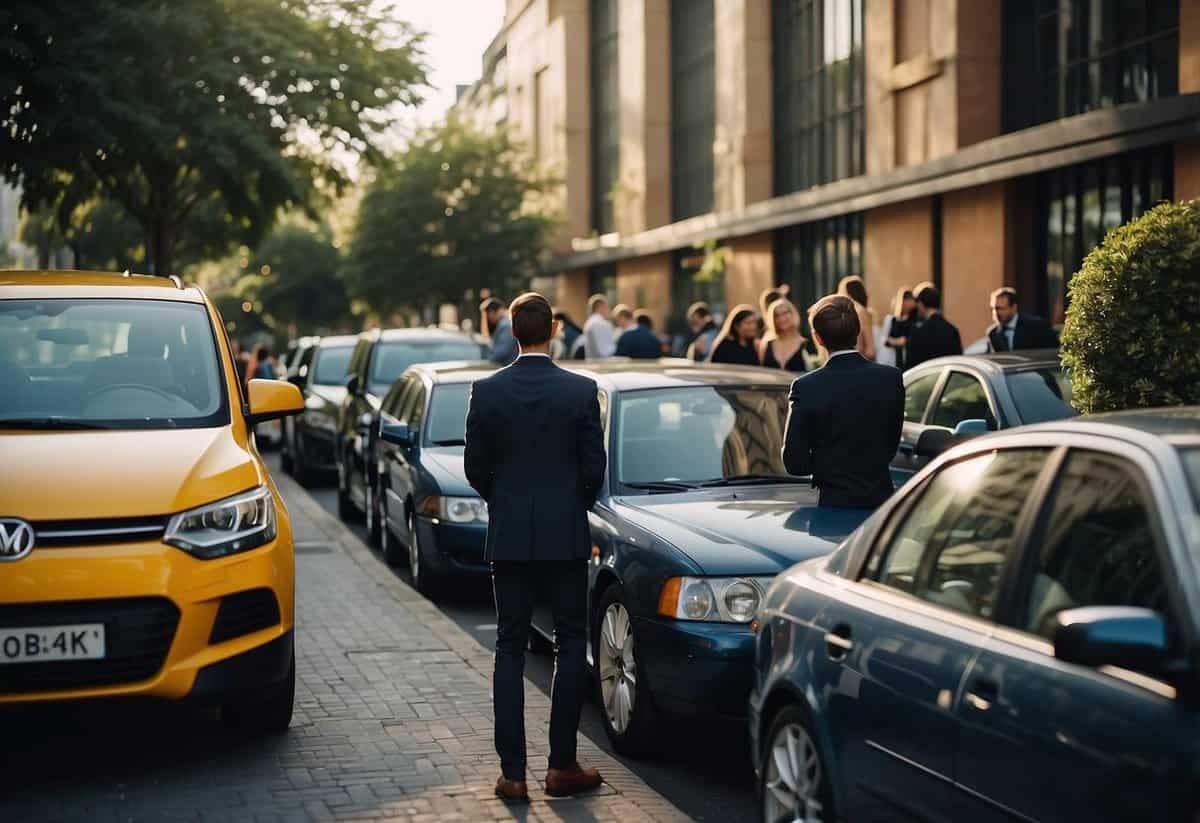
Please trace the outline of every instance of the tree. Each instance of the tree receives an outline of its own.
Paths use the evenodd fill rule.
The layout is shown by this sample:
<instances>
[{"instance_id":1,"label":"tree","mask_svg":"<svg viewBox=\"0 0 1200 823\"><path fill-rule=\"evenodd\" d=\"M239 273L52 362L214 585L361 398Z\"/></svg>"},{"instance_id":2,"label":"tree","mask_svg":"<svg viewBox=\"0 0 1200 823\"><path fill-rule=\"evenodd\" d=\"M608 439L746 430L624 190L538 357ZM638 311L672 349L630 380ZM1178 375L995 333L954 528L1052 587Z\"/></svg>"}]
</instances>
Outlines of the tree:
<instances>
[{"instance_id":1,"label":"tree","mask_svg":"<svg viewBox=\"0 0 1200 823\"><path fill-rule=\"evenodd\" d=\"M103 193L118 201L142 227L148 263L158 274L172 270L176 252L205 213L225 219L243 242L261 237L281 208L310 205L321 190L339 191L348 181L348 164L355 156L374 162L381 158L378 144L398 105L416 103L425 80L420 36L392 18L389 5L351 0L85 0L48 4L38 0L7 0L0 10L0 173L23 188L24 205L32 209L68 197L68 210Z\"/></svg>"},{"instance_id":2,"label":"tree","mask_svg":"<svg viewBox=\"0 0 1200 823\"><path fill-rule=\"evenodd\" d=\"M1070 302L1061 341L1062 364L1071 372L1074 406L1085 413L1134 408L1200 403L1200 199L1178 204L1164 203L1109 233L1101 245L1092 250L1069 283Z\"/></svg>"},{"instance_id":3,"label":"tree","mask_svg":"<svg viewBox=\"0 0 1200 823\"><path fill-rule=\"evenodd\" d=\"M444 302L461 303L465 291L486 288L507 295L526 284L556 222L543 205L555 181L541 174L524 151L505 130L484 133L452 117L443 124L419 133L390 166L383 167L363 197L352 237L346 274L349 292L386 315L404 306L416 307Z\"/></svg>"}]
</instances>

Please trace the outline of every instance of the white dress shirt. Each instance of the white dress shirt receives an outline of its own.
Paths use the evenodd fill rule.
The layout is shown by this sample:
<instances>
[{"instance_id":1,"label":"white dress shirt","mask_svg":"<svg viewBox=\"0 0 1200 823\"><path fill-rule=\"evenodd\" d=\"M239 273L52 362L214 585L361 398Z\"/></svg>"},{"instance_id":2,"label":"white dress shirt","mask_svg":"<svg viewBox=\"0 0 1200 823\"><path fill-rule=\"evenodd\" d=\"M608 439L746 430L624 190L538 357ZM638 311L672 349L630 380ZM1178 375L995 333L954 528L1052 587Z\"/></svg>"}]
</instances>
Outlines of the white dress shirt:
<instances>
[{"instance_id":1,"label":"white dress shirt","mask_svg":"<svg viewBox=\"0 0 1200 823\"><path fill-rule=\"evenodd\" d=\"M609 321L598 314L592 314L585 323L583 331L585 341L584 345L585 357L589 359L598 359L610 357L614 354L616 346L613 328Z\"/></svg>"}]
</instances>

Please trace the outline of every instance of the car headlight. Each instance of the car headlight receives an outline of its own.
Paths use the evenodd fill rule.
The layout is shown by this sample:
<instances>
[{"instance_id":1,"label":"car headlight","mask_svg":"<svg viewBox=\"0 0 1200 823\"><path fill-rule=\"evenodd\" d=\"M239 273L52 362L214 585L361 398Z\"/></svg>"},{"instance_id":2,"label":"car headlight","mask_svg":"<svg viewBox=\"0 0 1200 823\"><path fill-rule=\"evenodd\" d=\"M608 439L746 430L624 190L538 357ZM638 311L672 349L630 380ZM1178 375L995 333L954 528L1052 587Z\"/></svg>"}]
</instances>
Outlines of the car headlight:
<instances>
[{"instance_id":1,"label":"car headlight","mask_svg":"<svg viewBox=\"0 0 1200 823\"><path fill-rule=\"evenodd\" d=\"M672 577L667 580L660 593L658 613L664 617L686 620L749 624L756 618L762 600L763 584L755 578Z\"/></svg>"},{"instance_id":2,"label":"car headlight","mask_svg":"<svg viewBox=\"0 0 1200 823\"><path fill-rule=\"evenodd\" d=\"M176 514L169 519L163 538L164 542L184 550L201 559L212 559L252 549L271 541L276 537L276 515L272 496L268 487L260 486L252 490L219 501Z\"/></svg>"},{"instance_id":3,"label":"car headlight","mask_svg":"<svg viewBox=\"0 0 1200 823\"><path fill-rule=\"evenodd\" d=\"M440 518L448 522L460 524L467 523L488 523L488 511L486 502L480 498L431 495L421 503L420 511L427 516Z\"/></svg>"}]
</instances>

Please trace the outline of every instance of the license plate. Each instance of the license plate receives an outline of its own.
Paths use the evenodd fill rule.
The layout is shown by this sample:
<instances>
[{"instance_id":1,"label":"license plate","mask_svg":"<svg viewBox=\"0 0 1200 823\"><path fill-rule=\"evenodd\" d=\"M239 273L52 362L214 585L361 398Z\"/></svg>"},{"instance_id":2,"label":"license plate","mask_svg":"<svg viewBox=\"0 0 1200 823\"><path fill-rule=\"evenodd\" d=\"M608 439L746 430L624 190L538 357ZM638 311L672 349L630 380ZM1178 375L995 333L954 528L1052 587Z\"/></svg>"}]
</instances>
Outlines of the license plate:
<instances>
[{"instance_id":1,"label":"license plate","mask_svg":"<svg viewBox=\"0 0 1200 823\"><path fill-rule=\"evenodd\" d=\"M0 628L0 664L101 659L105 658L105 624L77 624L40 627Z\"/></svg>"}]
</instances>

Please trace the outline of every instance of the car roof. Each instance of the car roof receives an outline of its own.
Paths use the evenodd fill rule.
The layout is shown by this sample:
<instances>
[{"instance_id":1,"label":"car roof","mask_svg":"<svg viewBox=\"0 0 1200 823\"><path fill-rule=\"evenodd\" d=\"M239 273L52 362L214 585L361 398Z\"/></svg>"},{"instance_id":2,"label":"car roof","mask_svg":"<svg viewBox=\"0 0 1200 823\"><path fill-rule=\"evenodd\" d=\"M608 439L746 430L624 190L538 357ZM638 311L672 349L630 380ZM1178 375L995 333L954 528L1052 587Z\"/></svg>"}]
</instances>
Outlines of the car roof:
<instances>
[{"instance_id":1,"label":"car roof","mask_svg":"<svg viewBox=\"0 0 1200 823\"><path fill-rule=\"evenodd\" d=\"M139 274L89 271L48 270L44 271L0 271L0 299L116 298L170 300L179 302L204 303L204 294L196 287L184 287L181 282L170 277Z\"/></svg>"},{"instance_id":2,"label":"car roof","mask_svg":"<svg viewBox=\"0 0 1200 823\"><path fill-rule=\"evenodd\" d=\"M337 335L321 337L316 346L320 349L338 347L354 346L359 338L359 335L352 335Z\"/></svg>"},{"instance_id":3,"label":"car roof","mask_svg":"<svg viewBox=\"0 0 1200 823\"><path fill-rule=\"evenodd\" d=\"M1065 421L1073 425L1086 424L1093 426L1118 427L1137 431L1173 442L1180 439L1200 441L1200 406L1173 407L1129 410L1076 417Z\"/></svg>"},{"instance_id":4,"label":"car roof","mask_svg":"<svg viewBox=\"0 0 1200 823\"><path fill-rule=\"evenodd\" d=\"M997 375L1005 373L1045 367L1059 367L1061 363L1059 352L1055 349L1036 349L1034 350L1020 350L1011 352L948 356L933 359L920 364L913 368L923 370L956 365L971 367Z\"/></svg>"},{"instance_id":5,"label":"car roof","mask_svg":"<svg viewBox=\"0 0 1200 823\"><path fill-rule=\"evenodd\" d=\"M592 378L603 388L617 392L644 389L677 387L691 385L768 385L789 386L796 376L777 370L749 367L695 363L689 360L672 358L655 361L636 360L625 358L611 358L600 361L561 361L557 364L569 371ZM497 364L485 362L457 362L422 364L411 368L425 374L436 383L470 382L484 377L500 368Z\"/></svg>"},{"instance_id":6,"label":"car roof","mask_svg":"<svg viewBox=\"0 0 1200 823\"><path fill-rule=\"evenodd\" d=\"M465 333L449 331L433 327L422 327L418 328L395 328L381 330L375 329L361 333L359 338L376 339L385 342L397 341L426 342L442 341L447 342L466 342L475 343L474 339Z\"/></svg>"}]
</instances>

